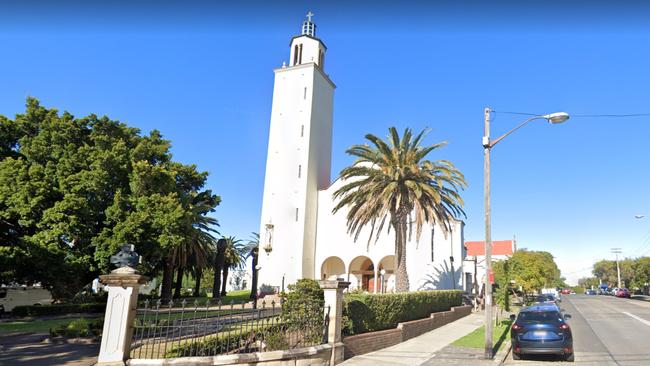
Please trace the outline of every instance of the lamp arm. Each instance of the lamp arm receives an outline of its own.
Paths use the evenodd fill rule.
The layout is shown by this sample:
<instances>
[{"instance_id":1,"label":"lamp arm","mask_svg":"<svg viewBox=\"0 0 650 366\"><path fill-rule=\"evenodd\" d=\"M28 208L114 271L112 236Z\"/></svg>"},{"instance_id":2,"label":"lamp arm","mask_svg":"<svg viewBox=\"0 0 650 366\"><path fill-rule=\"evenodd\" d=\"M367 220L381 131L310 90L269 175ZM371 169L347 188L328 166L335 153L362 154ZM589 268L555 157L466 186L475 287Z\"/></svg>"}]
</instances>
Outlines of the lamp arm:
<instances>
[{"instance_id":1,"label":"lamp arm","mask_svg":"<svg viewBox=\"0 0 650 366\"><path fill-rule=\"evenodd\" d=\"M488 147L491 148L494 146L503 139L514 132L523 127L530 122L537 119L545 119L545 117L543 116L535 116L526 120L508 132L495 139L495 140L490 142Z\"/></svg>"}]
</instances>

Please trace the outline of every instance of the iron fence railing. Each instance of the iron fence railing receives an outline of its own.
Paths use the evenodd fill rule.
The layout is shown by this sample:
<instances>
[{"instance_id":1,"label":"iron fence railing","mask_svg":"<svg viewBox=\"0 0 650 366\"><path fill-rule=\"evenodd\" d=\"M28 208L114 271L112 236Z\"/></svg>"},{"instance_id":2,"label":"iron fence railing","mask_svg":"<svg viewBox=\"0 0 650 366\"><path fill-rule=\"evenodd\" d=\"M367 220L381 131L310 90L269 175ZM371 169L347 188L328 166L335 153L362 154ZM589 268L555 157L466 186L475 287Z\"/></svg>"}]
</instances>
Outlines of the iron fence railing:
<instances>
[{"instance_id":1,"label":"iron fence railing","mask_svg":"<svg viewBox=\"0 0 650 366\"><path fill-rule=\"evenodd\" d=\"M273 302L262 302L258 308L253 308L252 303L234 304L213 304L209 301L188 303L187 301L175 302L171 301L164 306L160 300L152 301L146 300L142 308L137 309L131 346L130 358L167 358L245 353L292 349L326 343L329 315L329 307L325 308L320 304L305 302L292 307L290 311L280 303Z\"/></svg>"}]
</instances>

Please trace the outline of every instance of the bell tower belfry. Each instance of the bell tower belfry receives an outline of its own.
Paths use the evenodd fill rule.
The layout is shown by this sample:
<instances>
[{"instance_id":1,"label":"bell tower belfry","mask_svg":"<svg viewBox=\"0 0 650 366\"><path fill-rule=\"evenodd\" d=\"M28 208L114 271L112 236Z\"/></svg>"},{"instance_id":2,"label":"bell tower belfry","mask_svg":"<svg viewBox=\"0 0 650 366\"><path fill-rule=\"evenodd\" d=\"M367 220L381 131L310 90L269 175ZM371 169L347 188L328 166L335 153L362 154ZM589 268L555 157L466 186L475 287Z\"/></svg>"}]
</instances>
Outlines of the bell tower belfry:
<instances>
[{"instance_id":1,"label":"bell tower belfry","mask_svg":"<svg viewBox=\"0 0 650 366\"><path fill-rule=\"evenodd\" d=\"M290 44L290 64L274 70L275 77L260 228L259 283L275 286L293 283L300 278L316 278L315 261L318 191L327 188L330 182L332 132L333 94L335 86L324 71L325 45L316 35L316 26L311 19L314 14L310 12L302 25L301 34L292 38Z\"/></svg>"}]
</instances>

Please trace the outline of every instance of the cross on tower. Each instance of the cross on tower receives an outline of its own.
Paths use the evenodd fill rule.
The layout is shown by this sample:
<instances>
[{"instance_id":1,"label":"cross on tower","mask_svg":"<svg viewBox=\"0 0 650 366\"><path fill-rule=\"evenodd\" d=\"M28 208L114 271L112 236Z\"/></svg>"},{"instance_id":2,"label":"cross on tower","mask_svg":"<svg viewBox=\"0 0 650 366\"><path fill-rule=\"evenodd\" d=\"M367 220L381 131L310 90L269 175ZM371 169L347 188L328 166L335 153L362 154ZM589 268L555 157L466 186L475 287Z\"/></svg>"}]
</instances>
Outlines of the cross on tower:
<instances>
[{"instance_id":1,"label":"cross on tower","mask_svg":"<svg viewBox=\"0 0 650 366\"><path fill-rule=\"evenodd\" d=\"M306 15L308 19L308 22L311 22L311 17L315 15L315 14L310 11L306 14Z\"/></svg>"}]
</instances>

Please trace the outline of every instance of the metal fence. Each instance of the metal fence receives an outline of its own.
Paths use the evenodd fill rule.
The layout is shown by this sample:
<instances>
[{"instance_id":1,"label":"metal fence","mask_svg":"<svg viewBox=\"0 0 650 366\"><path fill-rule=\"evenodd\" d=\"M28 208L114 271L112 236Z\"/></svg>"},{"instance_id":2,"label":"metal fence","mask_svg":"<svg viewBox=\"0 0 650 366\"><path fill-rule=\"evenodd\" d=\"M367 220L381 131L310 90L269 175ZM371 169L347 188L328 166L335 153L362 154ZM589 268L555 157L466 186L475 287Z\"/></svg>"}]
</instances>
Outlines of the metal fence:
<instances>
[{"instance_id":1,"label":"metal fence","mask_svg":"<svg viewBox=\"0 0 650 366\"><path fill-rule=\"evenodd\" d=\"M142 308L137 309L130 354L130 358L167 358L260 352L298 348L326 343L329 315L329 307L307 301L292 305L291 309L273 301L269 303L264 302L257 308L253 308L252 303L233 304L211 303L210 301L176 302L171 301L164 306L160 300L152 301L146 300Z\"/></svg>"}]
</instances>

